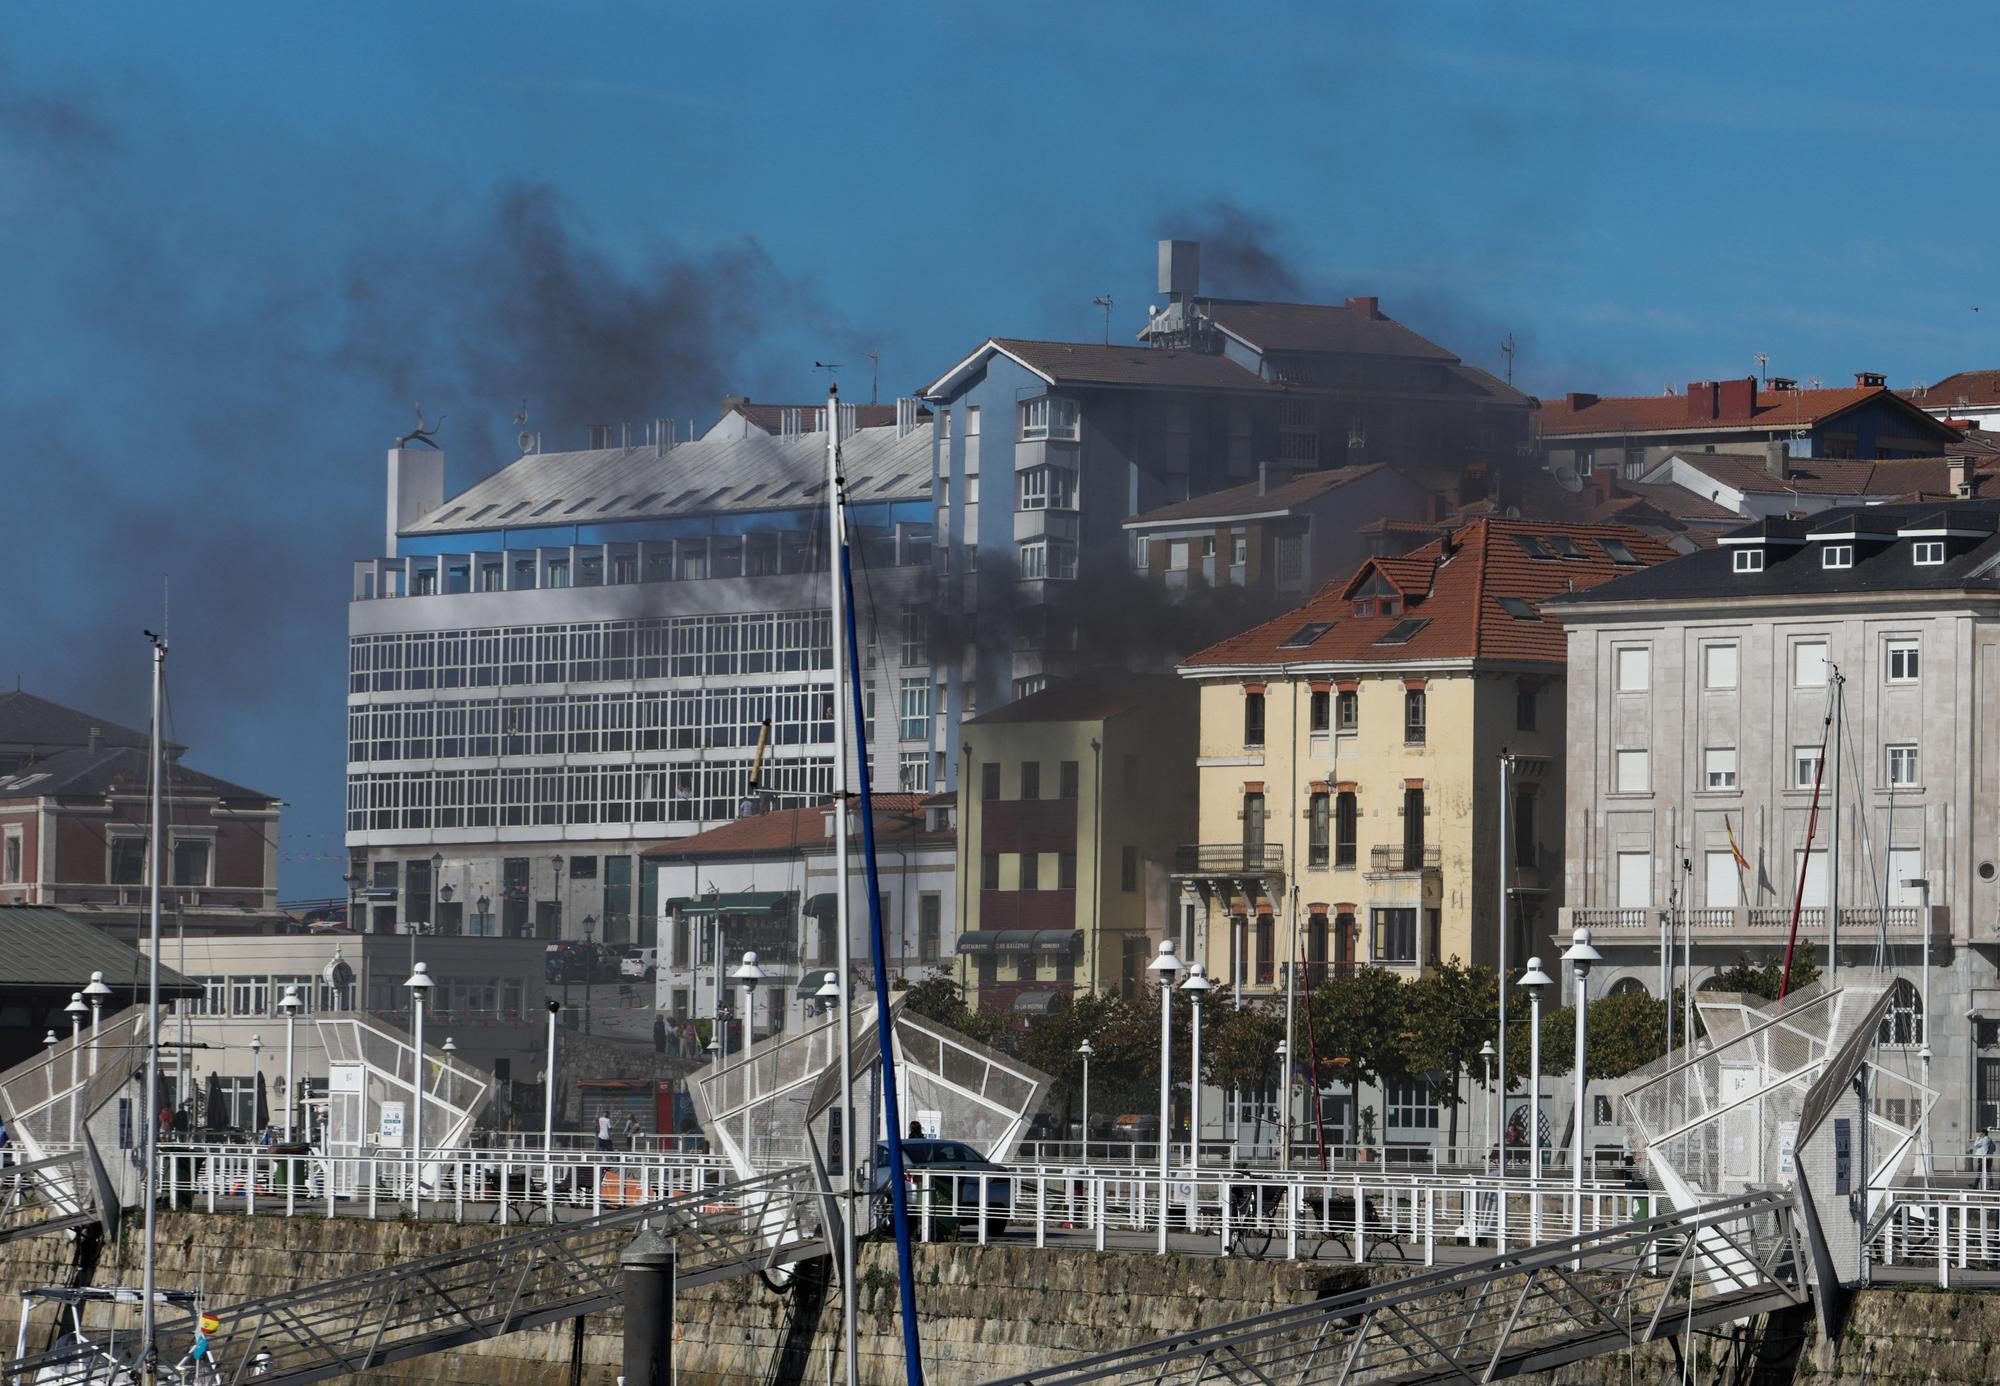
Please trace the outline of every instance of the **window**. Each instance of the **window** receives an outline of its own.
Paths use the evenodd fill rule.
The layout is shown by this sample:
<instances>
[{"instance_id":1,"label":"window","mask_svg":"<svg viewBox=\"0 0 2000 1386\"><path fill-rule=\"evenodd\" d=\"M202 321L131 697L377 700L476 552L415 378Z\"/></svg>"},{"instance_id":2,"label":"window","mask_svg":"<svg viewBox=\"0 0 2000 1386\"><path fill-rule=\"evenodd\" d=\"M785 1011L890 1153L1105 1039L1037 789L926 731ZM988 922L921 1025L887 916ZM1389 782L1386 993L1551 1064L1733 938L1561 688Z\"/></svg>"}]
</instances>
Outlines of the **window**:
<instances>
[{"instance_id":1,"label":"window","mask_svg":"<svg viewBox=\"0 0 2000 1386\"><path fill-rule=\"evenodd\" d=\"M1332 628L1332 622L1308 622L1300 627L1279 644L1279 648L1307 648Z\"/></svg>"},{"instance_id":2,"label":"window","mask_svg":"<svg viewBox=\"0 0 2000 1386\"><path fill-rule=\"evenodd\" d=\"M1173 540L1168 542L1168 567L1170 571L1186 571L1189 566L1189 544L1184 540Z\"/></svg>"},{"instance_id":3,"label":"window","mask_svg":"<svg viewBox=\"0 0 2000 1386\"><path fill-rule=\"evenodd\" d=\"M1620 647L1616 652L1617 690L1622 693L1642 693L1650 690L1650 648L1641 646Z\"/></svg>"},{"instance_id":4,"label":"window","mask_svg":"<svg viewBox=\"0 0 2000 1386\"><path fill-rule=\"evenodd\" d=\"M10 829L4 841L4 856L0 856L0 879L10 883L22 881L23 863L23 839L19 831Z\"/></svg>"},{"instance_id":5,"label":"window","mask_svg":"<svg viewBox=\"0 0 2000 1386\"><path fill-rule=\"evenodd\" d=\"M1792 645L1793 687L1814 688L1826 686L1828 675L1828 645L1821 641L1798 641Z\"/></svg>"},{"instance_id":6,"label":"window","mask_svg":"<svg viewBox=\"0 0 2000 1386\"><path fill-rule=\"evenodd\" d=\"M1259 690L1246 693L1244 701L1244 728L1243 739L1246 746L1261 746L1265 744L1265 694Z\"/></svg>"},{"instance_id":7,"label":"window","mask_svg":"<svg viewBox=\"0 0 2000 1386\"><path fill-rule=\"evenodd\" d=\"M1058 579L1065 580L1074 579L1076 570L1076 551L1074 545L1064 542L1045 540L1036 540L1018 545L1018 566L1020 579L1027 580Z\"/></svg>"},{"instance_id":8,"label":"window","mask_svg":"<svg viewBox=\"0 0 2000 1386\"><path fill-rule=\"evenodd\" d=\"M1733 553L1733 571L1737 573L1750 573L1759 572L1764 569L1764 553L1759 549L1738 547Z\"/></svg>"},{"instance_id":9,"label":"window","mask_svg":"<svg viewBox=\"0 0 2000 1386\"><path fill-rule=\"evenodd\" d=\"M1900 743L1886 746L1888 784L1893 787L1913 786L1918 784L1918 747L1913 743Z\"/></svg>"},{"instance_id":10,"label":"window","mask_svg":"<svg viewBox=\"0 0 2000 1386\"><path fill-rule=\"evenodd\" d=\"M1121 890L1125 892L1134 892L1138 891L1139 875L1139 849L1135 846L1128 845L1121 848Z\"/></svg>"},{"instance_id":11,"label":"window","mask_svg":"<svg viewBox=\"0 0 2000 1386\"><path fill-rule=\"evenodd\" d=\"M1133 563L1135 570L1142 573L1149 570L1150 540L1145 536L1139 536L1134 539L1132 549Z\"/></svg>"},{"instance_id":12,"label":"window","mask_svg":"<svg viewBox=\"0 0 2000 1386\"><path fill-rule=\"evenodd\" d=\"M1334 863L1335 867L1351 869L1357 864L1358 808L1355 793L1344 790L1336 796L1334 814Z\"/></svg>"},{"instance_id":13,"label":"window","mask_svg":"<svg viewBox=\"0 0 2000 1386\"><path fill-rule=\"evenodd\" d=\"M1932 540L1913 543L1913 563L1917 566L1930 566L1941 565L1945 560L1945 545L1942 541Z\"/></svg>"},{"instance_id":14,"label":"window","mask_svg":"<svg viewBox=\"0 0 2000 1386\"><path fill-rule=\"evenodd\" d=\"M1535 683L1524 679L1517 685L1516 702L1516 718L1517 730L1524 731L1536 730L1538 713L1538 691Z\"/></svg>"},{"instance_id":15,"label":"window","mask_svg":"<svg viewBox=\"0 0 2000 1386\"><path fill-rule=\"evenodd\" d=\"M1889 1005L1878 1030L1878 1041L1881 1045L1913 1048L1924 1045L1924 1016L1919 991L1905 978L1897 978L1892 985Z\"/></svg>"},{"instance_id":16,"label":"window","mask_svg":"<svg viewBox=\"0 0 2000 1386\"><path fill-rule=\"evenodd\" d=\"M1020 854L1020 872L1019 889L1023 891L1036 891L1040 889L1039 874L1039 854L1030 852Z\"/></svg>"},{"instance_id":17,"label":"window","mask_svg":"<svg viewBox=\"0 0 2000 1386\"><path fill-rule=\"evenodd\" d=\"M1057 888L1061 890L1075 890L1077 881L1077 856L1075 852L1058 853L1058 873Z\"/></svg>"},{"instance_id":18,"label":"window","mask_svg":"<svg viewBox=\"0 0 2000 1386\"><path fill-rule=\"evenodd\" d=\"M999 800L1000 796L1000 765L996 762L984 762L981 767L981 799L987 801Z\"/></svg>"},{"instance_id":19,"label":"window","mask_svg":"<svg viewBox=\"0 0 2000 1386\"><path fill-rule=\"evenodd\" d=\"M1330 796L1323 791L1311 795L1309 801L1309 833L1308 866L1325 867L1330 863Z\"/></svg>"},{"instance_id":20,"label":"window","mask_svg":"<svg viewBox=\"0 0 2000 1386\"><path fill-rule=\"evenodd\" d=\"M1331 694L1329 690L1319 689L1311 691L1309 705L1310 730L1315 733L1324 733L1330 730L1331 708Z\"/></svg>"},{"instance_id":21,"label":"window","mask_svg":"<svg viewBox=\"0 0 2000 1386\"><path fill-rule=\"evenodd\" d=\"M1079 796L1079 761L1062 761L1059 767L1059 798L1063 800L1076 800Z\"/></svg>"},{"instance_id":22,"label":"window","mask_svg":"<svg viewBox=\"0 0 2000 1386\"><path fill-rule=\"evenodd\" d=\"M1822 752L1819 746L1796 746L1793 750L1793 788L1798 789L1812 789L1819 780Z\"/></svg>"},{"instance_id":23,"label":"window","mask_svg":"<svg viewBox=\"0 0 2000 1386\"><path fill-rule=\"evenodd\" d=\"M1043 439L1077 439L1079 431L1078 409L1075 401L1044 396L1020 402L1019 408L1019 438L1024 441Z\"/></svg>"},{"instance_id":24,"label":"window","mask_svg":"<svg viewBox=\"0 0 2000 1386\"><path fill-rule=\"evenodd\" d=\"M1514 619L1522 621L1539 621L1541 618L1533 605L1523 598L1512 596L1502 596L1497 599L1499 604L1506 613Z\"/></svg>"},{"instance_id":25,"label":"window","mask_svg":"<svg viewBox=\"0 0 2000 1386\"><path fill-rule=\"evenodd\" d=\"M1613 539L1601 539L1597 542L1605 554L1616 566L1643 566L1640 560L1625 542Z\"/></svg>"},{"instance_id":26,"label":"window","mask_svg":"<svg viewBox=\"0 0 2000 1386\"><path fill-rule=\"evenodd\" d=\"M1853 567L1853 544L1827 544L1822 551L1822 569L1842 569Z\"/></svg>"},{"instance_id":27,"label":"window","mask_svg":"<svg viewBox=\"0 0 2000 1386\"><path fill-rule=\"evenodd\" d=\"M1405 691L1405 745L1418 746L1425 744L1427 725L1427 706L1425 689L1412 688Z\"/></svg>"},{"instance_id":28,"label":"window","mask_svg":"<svg viewBox=\"0 0 2000 1386\"><path fill-rule=\"evenodd\" d=\"M1000 884L999 855L992 853L984 853L981 860L982 882L982 890L999 890Z\"/></svg>"},{"instance_id":29,"label":"window","mask_svg":"<svg viewBox=\"0 0 2000 1386\"><path fill-rule=\"evenodd\" d=\"M904 677L901 682L900 737L905 740L921 740L928 738L930 727L931 680L926 676Z\"/></svg>"},{"instance_id":30,"label":"window","mask_svg":"<svg viewBox=\"0 0 2000 1386\"><path fill-rule=\"evenodd\" d=\"M1645 908L1651 904L1652 876L1652 860L1651 853L1622 851L1616 854L1616 870L1617 904L1620 909Z\"/></svg>"},{"instance_id":31,"label":"window","mask_svg":"<svg viewBox=\"0 0 2000 1386\"><path fill-rule=\"evenodd\" d=\"M196 887L209 885L210 843L206 840L176 840L172 846L172 884L177 886Z\"/></svg>"},{"instance_id":32,"label":"window","mask_svg":"<svg viewBox=\"0 0 2000 1386\"><path fill-rule=\"evenodd\" d=\"M1425 816L1426 810L1425 791L1420 787L1413 786L1405 788L1403 808L1403 870L1420 870L1424 866L1425 846Z\"/></svg>"},{"instance_id":33,"label":"window","mask_svg":"<svg viewBox=\"0 0 2000 1386\"><path fill-rule=\"evenodd\" d=\"M1747 902L1746 887L1742 880L1732 851L1711 849L1704 852L1705 905L1712 908L1734 907Z\"/></svg>"},{"instance_id":34,"label":"window","mask_svg":"<svg viewBox=\"0 0 2000 1386\"><path fill-rule=\"evenodd\" d=\"M1232 566L1244 566L1247 562L1248 545L1246 537L1239 535L1232 540Z\"/></svg>"},{"instance_id":35,"label":"window","mask_svg":"<svg viewBox=\"0 0 2000 1386\"><path fill-rule=\"evenodd\" d=\"M1429 1083L1419 1078L1384 1082L1385 1125L1401 1131L1438 1129L1440 1120L1440 1106L1436 1095Z\"/></svg>"},{"instance_id":36,"label":"window","mask_svg":"<svg viewBox=\"0 0 2000 1386\"><path fill-rule=\"evenodd\" d=\"M1397 645L1406 644L1431 622L1426 618L1411 618L1399 621L1373 643L1380 645Z\"/></svg>"},{"instance_id":37,"label":"window","mask_svg":"<svg viewBox=\"0 0 2000 1386\"><path fill-rule=\"evenodd\" d=\"M1243 797L1242 822L1242 840L1245 864L1262 864L1264 854L1266 817L1265 796L1262 792L1246 792Z\"/></svg>"},{"instance_id":38,"label":"window","mask_svg":"<svg viewBox=\"0 0 2000 1386\"><path fill-rule=\"evenodd\" d=\"M923 666L930 664L928 644L928 612L924 607L917 605L905 605L902 612L901 662L906 666Z\"/></svg>"},{"instance_id":39,"label":"window","mask_svg":"<svg viewBox=\"0 0 2000 1386\"><path fill-rule=\"evenodd\" d=\"M1737 756L1735 748L1707 748L1704 752L1704 783L1709 791L1732 790L1737 787Z\"/></svg>"},{"instance_id":40,"label":"window","mask_svg":"<svg viewBox=\"0 0 2000 1386\"><path fill-rule=\"evenodd\" d=\"M1737 644L1709 644L1703 648L1703 688L1710 691L1733 690L1738 686L1739 651Z\"/></svg>"},{"instance_id":41,"label":"window","mask_svg":"<svg viewBox=\"0 0 2000 1386\"><path fill-rule=\"evenodd\" d=\"M935 963L939 961L941 951L942 913L942 896L935 892L926 892L919 896L919 960L925 963Z\"/></svg>"},{"instance_id":42,"label":"window","mask_svg":"<svg viewBox=\"0 0 2000 1386\"><path fill-rule=\"evenodd\" d=\"M1338 692L1336 696L1336 726L1343 731L1354 731L1358 726L1358 691L1354 689L1345 689Z\"/></svg>"},{"instance_id":43,"label":"window","mask_svg":"<svg viewBox=\"0 0 2000 1386\"><path fill-rule=\"evenodd\" d=\"M1539 841L1536 829L1536 812L1537 796L1531 788L1516 791L1510 823L1514 840L1512 845L1514 865L1532 870L1539 865Z\"/></svg>"},{"instance_id":44,"label":"window","mask_svg":"<svg viewBox=\"0 0 2000 1386\"><path fill-rule=\"evenodd\" d=\"M1887 646L1887 680L1892 683L1916 683L1919 677L1919 643L1914 640L1891 640Z\"/></svg>"},{"instance_id":45,"label":"window","mask_svg":"<svg viewBox=\"0 0 2000 1386\"><path fill-rule=\"evenodd\" d=\"M898 785L901 792L924 793L931 789L931 759L929 754L921 750L913 751L904 751L899 754Z\"/></svg>"},{"instance_id":46,"label":"window","mask_svg":"<svg viewBox=\"0 0 2000 1386\"><path fill-rule=\"evenodd\" d=\"M145 885L146 841L140 837L114 837L110 844L110 883L120 885Z\"/></svg>"},{"instance_id":47,"label":"window","mask_svg":"<svg viewBox=\"0 0 2000 1386\"><path fill-rule=\"evenodd\" d=\"M1649 788L1649 756L1647 751L1642 749L1625 749L1615 751L1615 793L1645 793Z\"/></svg>"},{"instance_id":48,"label":"window","mask_svg":"<svg viewBox=\"0 0 2000 1386\"><path fill-rule=\"evenodd\" d=\"M1417 959L1417 912L1415 908L1399 907L1395 908L1375 908L1370 911L1372 936L1371 949L1372 959L1379 963L1414 963Z\"/></svg>"},{"instance_id":49,"label":"window","mask_svg":"<svg viewBox=\"0 0 2000 1386\"><path fill-rule=\"evenodd\" d=\"M1024 761L1020 768L1020 789L1019 798L1023 800L1037 800L1041 797L1040 790L1040 763L1035 761Z\"/></svg>"}]
</instances>

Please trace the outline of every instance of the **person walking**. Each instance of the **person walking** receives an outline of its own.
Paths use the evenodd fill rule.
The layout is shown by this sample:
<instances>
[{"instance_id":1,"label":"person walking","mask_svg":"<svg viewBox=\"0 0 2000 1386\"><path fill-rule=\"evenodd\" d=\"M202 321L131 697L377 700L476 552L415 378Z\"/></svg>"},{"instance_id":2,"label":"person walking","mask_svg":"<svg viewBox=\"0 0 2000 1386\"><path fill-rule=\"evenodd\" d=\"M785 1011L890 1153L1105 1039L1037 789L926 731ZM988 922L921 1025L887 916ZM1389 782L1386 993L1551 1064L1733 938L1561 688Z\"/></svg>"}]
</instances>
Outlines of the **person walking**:
<instances>
[{"instance_id":1,"label":"person walking","mask_svg":"<svg viewBox=\"0 0 2000 1386\"><path fill-rule=\"evenodd\" d=\"M597 1150L609 1152L612 1148L612 1120L608 1110L601 1110L597 1118L596 1129Z\"/></svg>"},{"instance_id":2,"label":"person walking","mask_svg":"<svg viewBox=\"0 0 2000 1386\"><path fill-rule=\"evenodd\" d=\"M667 1049L667 1042L668 1030L664 1016L657 1016L653 1028L653 1041L656 1055L665 1056Z\"/></svg>"},{"instance_id":3,"label":"person walking","mask_svg":"<svg viewBox=\"0 0 2000 1386\"><path fill-rule=\"evenodd\" d=\"M1976 1187L1982 1191L1991 1188L1991 1166L1996 1144L1989 1128L1982 1128L1972 1145L1977 1180Z\"/></svg>"}]
</instances>

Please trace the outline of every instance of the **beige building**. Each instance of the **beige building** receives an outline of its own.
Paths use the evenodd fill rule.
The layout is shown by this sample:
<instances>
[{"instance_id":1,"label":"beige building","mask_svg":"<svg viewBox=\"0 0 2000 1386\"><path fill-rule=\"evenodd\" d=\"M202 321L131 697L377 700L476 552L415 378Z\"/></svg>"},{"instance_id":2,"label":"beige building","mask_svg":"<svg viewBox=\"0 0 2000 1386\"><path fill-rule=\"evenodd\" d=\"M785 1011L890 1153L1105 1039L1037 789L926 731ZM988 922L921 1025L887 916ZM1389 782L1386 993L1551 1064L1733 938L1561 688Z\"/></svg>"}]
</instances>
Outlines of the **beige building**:
<instances>
[{"instance_id":1,"label":"beige building","mask_svg":"<svg viewBox=\"0 0 2000 1386\"><path fill-rule=\"evenodd\" d=\"M1195 700L1177 679L1107 670L1070 679L961 725L958 977L970 1001L988 1010L1043 1013L1078 989L1136 991L1172 904L1167 875L1176 849L1194 829Z\"/></svg>"}]
</instances>

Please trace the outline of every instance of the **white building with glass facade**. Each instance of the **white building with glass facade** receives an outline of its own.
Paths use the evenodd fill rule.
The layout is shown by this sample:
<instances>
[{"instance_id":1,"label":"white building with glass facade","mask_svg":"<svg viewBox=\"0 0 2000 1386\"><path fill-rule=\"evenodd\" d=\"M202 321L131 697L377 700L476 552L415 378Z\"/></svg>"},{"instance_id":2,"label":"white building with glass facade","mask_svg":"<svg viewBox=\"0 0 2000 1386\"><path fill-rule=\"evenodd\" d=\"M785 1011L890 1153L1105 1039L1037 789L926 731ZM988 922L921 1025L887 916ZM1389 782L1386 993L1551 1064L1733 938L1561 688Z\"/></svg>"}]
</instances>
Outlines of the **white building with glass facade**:
<instances>
[{"instance_id":1,"label":"white building with glass facade","mask_svg":"<svg viewBox=\"0 0 2000 1386\"><path fill-rule=\"evenodd\" d=\"M824 431L524 456L447 500L441 453L404 447L389 453L386 555L356 563L351 597L347 840L354 929L576 939L652 946L659 908L636 856L648 845L731 821L755 802L789 808L831 792L833 721ZM931 424L906 404L896 425L851 431L842 442L873 771L881 788L924 791L949 768L929 647ZM751 783L760 737L766 742L761 780Z\"/></svg>"}]
</instances>

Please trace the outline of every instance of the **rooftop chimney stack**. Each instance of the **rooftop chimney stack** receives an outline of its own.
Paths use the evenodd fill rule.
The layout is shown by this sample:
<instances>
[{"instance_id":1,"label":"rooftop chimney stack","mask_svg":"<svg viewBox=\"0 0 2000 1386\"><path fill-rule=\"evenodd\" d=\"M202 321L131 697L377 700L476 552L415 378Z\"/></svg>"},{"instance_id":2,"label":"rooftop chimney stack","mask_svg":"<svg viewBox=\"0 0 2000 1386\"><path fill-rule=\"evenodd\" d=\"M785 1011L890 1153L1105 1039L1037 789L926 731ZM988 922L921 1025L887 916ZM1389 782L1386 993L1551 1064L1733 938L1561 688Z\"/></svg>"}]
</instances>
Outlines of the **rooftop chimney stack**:
<instances>
[{"instance_id":1,"label":"rooftop chimney stack","mask_svg":"<svg viewBox=\"0 0 2000 1386\"><path fill-rule=\"evenodd\" d=\"M444 490L444 454L440 449L417 447L392 447L387 453L386 526L384 556L396 556L399 533L442 505Z\"/></svg>"},{"instance_id":2,"label":"rooftop chimney stack","mask_svg":"<svg viewBox=\"0 0 2000 1386\"><path fill-rule=\"evenodd\" d=\"M1962 499L1973 498L1975 485L1975 459L1968 455L1955 455L1948 458L1948 472L1951 491L1954 497Z\"/></svg>"},{"instance_id":3,"label":"rooftop chimney stack","mask_svg":"<svg viewBox=\"0 0 2000 1386\"><path fill-rule=\"evenodd\" d=\"M1199 291L1199 241L1161 240L1158 245L1159 292L1167 294L1171 302L1179 303L1196 296Z\"/></svg>"},{"instance_id":4,"label":"rooftop chimney stack","mask_svg":"<svg viewBox=\"0 0 2000 1386\"><path fill-rule=\"evenodd\" d=\"M1380 317L1379 296L1367 295L1369 296L1350 296L1345 301L1345 307L1360 313L1371 320Z\"/></svg>"},{"instance_id":5,"label":"rooftop chimney stack","mask_svg":"<svg viewBox=\"0 0 2000 1386\"><path fill-rule=\"evenodd\" d=\"M1878 372L1856 371L1854 377L1856 388L1886 388L1886 375Z\"/></svg>"},{"instance_id":6,"label":"rooftop chimney stack","mask_svg":"<svg viewBox=\"0 0 2000 1386\"><path fill-rule=\"evenodd\" d=\"M1766 443L1766 462L1767 470L1772 477L1781 482L1787 481L1789 476L1789 444L1781 439L1773 439Z\"/></svg>"}]
</instances>

